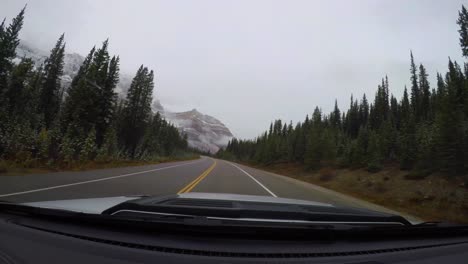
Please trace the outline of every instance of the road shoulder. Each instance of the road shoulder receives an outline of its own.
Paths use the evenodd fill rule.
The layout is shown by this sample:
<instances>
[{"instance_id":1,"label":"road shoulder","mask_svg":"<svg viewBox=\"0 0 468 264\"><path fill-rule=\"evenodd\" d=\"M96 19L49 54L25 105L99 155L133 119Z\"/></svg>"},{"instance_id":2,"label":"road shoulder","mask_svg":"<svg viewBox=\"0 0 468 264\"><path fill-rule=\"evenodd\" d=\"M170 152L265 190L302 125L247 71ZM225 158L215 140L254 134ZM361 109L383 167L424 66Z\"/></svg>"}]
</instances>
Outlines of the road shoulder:
<instances>
[{"instance_id":1,"label":"road shoulder","mask_svg":"<svg viewBox=\"0 0 468 264\"><path fill-rule=\"evenodd\" d=\"M260 173L297 186L311 191L312 192L318 192L331 197L335 197L339 199L347 202L349 206L365 208L372 210L394 214L401 215L413 223L418 223L424 221L417 217L408 214L402 213L396 211L364 200L345 194L334 191L314 184L299 180L286 176L267 171L262 170L233 162L233 163L255 176ZM276 193L274 189L270 186L269 188ZM261 182L266 185L268 183Z\"/></svg>"}]
</instances>

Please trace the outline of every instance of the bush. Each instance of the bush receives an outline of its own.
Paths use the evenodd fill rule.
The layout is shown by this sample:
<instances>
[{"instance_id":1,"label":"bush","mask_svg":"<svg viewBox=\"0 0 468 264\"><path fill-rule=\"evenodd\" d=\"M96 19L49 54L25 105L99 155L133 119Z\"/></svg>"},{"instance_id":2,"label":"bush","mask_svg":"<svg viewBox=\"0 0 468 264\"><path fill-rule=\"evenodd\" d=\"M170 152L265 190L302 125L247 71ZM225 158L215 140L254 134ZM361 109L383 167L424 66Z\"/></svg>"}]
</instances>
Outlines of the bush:
<instances>
[{"instance_id":1,"label":"bush","mask_svg":"<svg viewBox=\"0 0 468 264\"><path fill-rule=\"evenodd\" d=\"M381 171L383 168L382 164L378 162L374 161L372 161L368 163L367 167L367 171L373 173L375 173Z\"/></svg>"},{"instance_id":2,"label":"bush","mask_svg":"<svg viewBox=\"0 0 468 264\"><path fill-rule=\"evenodd\" d=\"M333 179L336 175L336 171L331 168L322 168L319 172L320 175L319 180L322 181L329 181Z\"/></svg>"},{"instance_id":3,"label":"bush","mask_svg":"<svg viewBox=\"0 0 468 264\"><path fill-rule=\"evenodd\" d=\"M30 151L20 150L22 151L18 151L15 155L15 158L16 162L21 163L27 160L31 159L32 153Z\"/></svg>"},{"instance_id":4,"label":"bush","mask_svg":"<svg viewBox=\"0 0 468 264\"><path fill-rule=\"evenodd\" d=\"M346 168L350 166L350 164L348 160L348 159L345 158L345 157L342 157L338 158L337 162L337 166L340 168Z\"/></svg>"},{"instance_id":5,"label":"bush","mask_svg":"<svg viewBox=\"0 0 468 264\"><path fill-rule=\"evenodd\" d=\"M38 136L37 142L38 152L37 154L38 158L43 159L47 159L49 155L49 147L50 139L48 133L46 129L42 129Z\"/></svg>"},{"instance_id":6,"label":"bush","mask_svg":"<svg viewBox=\"0 0 468 264\"><path fill-rule=\"evenodd\" d=\"M84 141L82 145L82 150L81 148L80 154L81 162L85 162L87 161L94 160L96 153L97 148L96 143L96 133L94 127L89 133L87 137Z\"/></svg>"},{"instance_id":7,"label":"bush","mask_svg":"<svg viewBox=\"0 0 468 264\"><path fill-rule=\"evenodd\" d=\"M424 179L432 173L432 171L430 170L415 170L417 171L413 171L403 177L406 179L409 180L420 180Z\"/></svg>"},{"instance_id":8,"label":"bush","mask_svg":"<svg viewBox=\"0 0 468 264\"><path fill-rule=\"evenodd\" d=\"M29 158L19 163L20 164L22 168L32 168L37 166L37 162L36 159Z\"/></svg>"},{"instance_id":9,"label":"bush","mask_svg":"<svg viewBox=\"0 0 468 264\"><path fill-rule=\"evenodd\" d=\"M1 160L0 161L0 173L6 173L8 170L8 166L6 162L7 161Z\"/></svg>"}]
</instances>

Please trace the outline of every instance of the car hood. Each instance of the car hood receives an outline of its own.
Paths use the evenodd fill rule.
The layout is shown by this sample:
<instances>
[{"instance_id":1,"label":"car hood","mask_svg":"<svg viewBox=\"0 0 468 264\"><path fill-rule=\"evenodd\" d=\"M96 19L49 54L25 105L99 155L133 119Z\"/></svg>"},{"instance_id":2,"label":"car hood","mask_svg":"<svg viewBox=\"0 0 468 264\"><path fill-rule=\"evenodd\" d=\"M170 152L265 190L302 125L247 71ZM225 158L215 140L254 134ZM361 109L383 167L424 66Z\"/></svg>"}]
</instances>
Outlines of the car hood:
<instances>
[{"instance_id":1,"label":"car hood","mask_svg":"<svg viewBox=\"0 0 468 264\"><path fill-rule=\"evenodd\" d=\"M107 209L127 201L139 199L145 196L120 196L116 197L93 198L83 199L61 200L24 203L22 205L44 208L65 210L85 213L100 214ZM230 201L251 202L268 203L304 205L331 207L334 205L319 202L282 198L267 196L244 195L220 193L185 193L172 196L173 197L178 198L208 200L221 200Z\"/></svg>"},{"instance_id":2,"label":"car hood","mask_svg":"<svg viewBox=\"0 0 468 264\"><path fill-rule=\"evenodd\" d=\"M94 198L84 199L58 200L50 201L33 202L27 203L23 203L23 205L31 206L35 207L52 209L65 210L85 213L96 214L101 214L105 210L114 206L122 203L127 201L142 198L138 196L119 196L117 197Z\"/></svg>"}]
</instances>

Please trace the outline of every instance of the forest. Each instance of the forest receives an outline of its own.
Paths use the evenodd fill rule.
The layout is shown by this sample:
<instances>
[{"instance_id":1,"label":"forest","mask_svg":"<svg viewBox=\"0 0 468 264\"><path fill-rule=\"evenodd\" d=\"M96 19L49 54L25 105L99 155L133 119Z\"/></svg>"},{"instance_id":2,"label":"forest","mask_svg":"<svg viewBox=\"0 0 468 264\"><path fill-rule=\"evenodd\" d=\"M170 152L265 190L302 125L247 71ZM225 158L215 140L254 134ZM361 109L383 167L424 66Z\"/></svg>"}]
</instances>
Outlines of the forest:
<instances>
[{"instance_id":1,"label":"forest","mask_svg":"<svg viewBox=\"0 0 468 264\"><path fill-rule=\"evenodd\" d=\"M116 86L119 81L119 56L110 54L108 50L109 41L105 40L101 46L92 48L69 86L64 88L61 84L66 43L64 33L60 36L44 63L37 65L29 58L23 58L19 61L15 61L16 49L20 42L19 35L25 19L25 7L14 19L7 25L5 19L0 25L0 162L14 162L26 167L31 166L68 166L94 160L100 161L123 160L152 160L157 158L183 154L188 151L187 138L179 133L178 129L163 119L159 113L153 113L151 109L154 85L154 72L143 65L138 69L124 99L119 99L115 91Z\"/></svg>"},{"instance_id":2,"label":"forest","mask_svg":"<svg viewBox=\"0 0 468 264\"><path fill-rule=\"evenodd\" d=\"M226 148L217 153L217 157L245 162L265 165L284 162L301 164L308 169L318 169L322 167L365 168L371 172L376 172L387 166L398 166L403 170L409 170L417 177L424 177L435 172L441 172L448 175L465 175L468 171L468 62L460 63L448 58L448 69L445 74L437 73L435 85L429 83L426 67L422 64L417 64L412 52L410 52L410 86L405 88L402 98L398 99L389 91L389 80L386 75L377 87L376 95L371 102L365 94L358 98L352 96L346 111L341 112L335 99L335 109L330 113L325 113L317 106L311 116L306 116L304 121L294 125L280 120L274 121L264 133L252 140L242 140L234 139L229 142ZM463 57L468 58L468 12L463 5L458 15L459 41Z\"/></svg>"}]
</instances>

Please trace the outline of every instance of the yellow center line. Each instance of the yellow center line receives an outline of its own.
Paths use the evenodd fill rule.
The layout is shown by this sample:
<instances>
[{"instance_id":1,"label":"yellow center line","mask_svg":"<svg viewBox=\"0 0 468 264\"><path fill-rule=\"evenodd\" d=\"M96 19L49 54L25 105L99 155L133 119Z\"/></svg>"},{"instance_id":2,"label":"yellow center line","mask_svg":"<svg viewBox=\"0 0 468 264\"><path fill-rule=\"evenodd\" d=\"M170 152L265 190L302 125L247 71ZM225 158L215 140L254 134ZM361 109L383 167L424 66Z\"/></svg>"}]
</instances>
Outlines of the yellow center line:
<instances>
[{"instance_id":1,"label":"yellow center line","mask_svg":"<svg viewBox=\"0 0 468 264\"><path fill-rule=\"evenodd\" d=\"M194 180L191 182L186 186L179 191L178 194L185 193L189 192L205 178L215 167L217 163L216 160L215 160L213 164L205 171L199 176Z\"/></svg>"}]
</instances>

